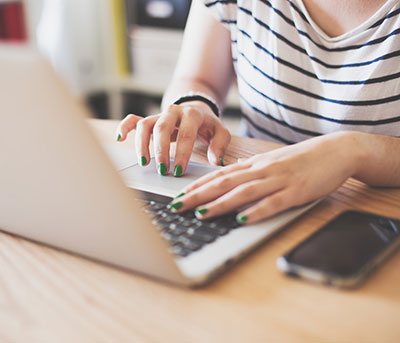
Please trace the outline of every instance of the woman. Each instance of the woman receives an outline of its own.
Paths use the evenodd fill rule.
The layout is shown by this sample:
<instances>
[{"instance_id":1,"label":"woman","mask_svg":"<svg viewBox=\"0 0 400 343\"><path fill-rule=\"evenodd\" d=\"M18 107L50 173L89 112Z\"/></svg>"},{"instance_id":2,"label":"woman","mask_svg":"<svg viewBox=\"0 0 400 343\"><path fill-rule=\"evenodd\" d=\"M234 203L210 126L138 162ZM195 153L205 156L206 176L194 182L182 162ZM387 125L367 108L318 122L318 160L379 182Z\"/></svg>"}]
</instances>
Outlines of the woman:
<instances>
[{"instance_id":1,"label":"woman","mask_svg":"<svg viewBox=\"0 0 400 343\"><path fill-rule=\"evenodd\" d=\"M156 159L161 175L169 171L169 148L171 140L177 140L176 155L172 169L175 176L184 174L196 137L208 143L208 160L215 165L223 165L224 152L230 141L230 135L217 116L232 81L237 78L245 132L248 136L277 141L288 145L276 150L258 155L205 176L183 190L183 194L169 205L174 212L195 209L197 217L204 219L237 209L247 204L252 204L238 214L237 219L240 223L254 223L293 206L300 205L325 196L334 191L351 176L373 186L400 186L400 180L400 64L400 2L393 0L219 0L203 4L200 0L194 0L187 23L182 50L173 79L163 98L162 113L145 118L129 115L122 121L118 130L119 140L123 141L131 130L136 129L136 150L143 166L149 161L149 142L153 134Z\"/></svg>"}]
</instances>

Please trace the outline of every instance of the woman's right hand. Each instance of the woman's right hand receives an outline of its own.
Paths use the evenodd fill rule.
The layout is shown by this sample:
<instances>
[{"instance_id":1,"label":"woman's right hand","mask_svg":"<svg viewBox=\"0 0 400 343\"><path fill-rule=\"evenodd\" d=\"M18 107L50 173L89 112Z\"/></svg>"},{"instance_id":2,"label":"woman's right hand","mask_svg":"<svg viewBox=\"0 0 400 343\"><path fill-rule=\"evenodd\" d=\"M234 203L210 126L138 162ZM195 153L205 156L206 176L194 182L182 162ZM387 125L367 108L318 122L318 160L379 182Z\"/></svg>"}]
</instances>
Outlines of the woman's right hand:
<instances>
[{"instance_id":1,"label":"woman's right hand","mask_svg":"<svg viewBox=\"0 0 400 343\"><path fill-rule=\"evenodd\" d=\"M168 174L170 168L170 143L176 141L176 150L173 168L173 176L180 176L185 173L193 148L196 139L200 139L208 145L207 157L211 165L223 165L223 158L225 150L230 142L231 136L229 132L223 125L221 121L211 110L207 105L199 101L193 101L177 105L170 105L166 110L159 114L149 116L145 118L131 114L125 117L121 122L117 130L117 140L121 142L125 140L129 132L136 129L135 144L138 160L142 166L148 165L150 158L149 146L151 138L153 138L155 156L158 172L162 175Z\"/></svg>"}]
</instances>

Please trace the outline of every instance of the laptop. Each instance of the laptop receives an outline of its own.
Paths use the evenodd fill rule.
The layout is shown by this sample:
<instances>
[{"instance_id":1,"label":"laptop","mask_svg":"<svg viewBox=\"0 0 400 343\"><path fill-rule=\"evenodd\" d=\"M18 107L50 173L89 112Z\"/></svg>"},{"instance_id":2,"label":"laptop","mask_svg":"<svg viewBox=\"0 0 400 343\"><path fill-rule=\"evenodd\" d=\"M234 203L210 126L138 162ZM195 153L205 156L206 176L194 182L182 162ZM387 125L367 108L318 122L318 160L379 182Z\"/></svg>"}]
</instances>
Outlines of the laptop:
<instances>
[{"instance_id":1,"label":"laptop","mask_svg":"<svg viewBox=\"0 0 400 343\"><path fill-rule=\"evenodd\" d=\"M92 134L86 120L90 115L84 105L69 91L46 61L36 52L26 47L2 47L0 49L0 99L1 113L0 136L0 230L7 232L160 280L184 286L196 286L203 285L217 276L277 231L310 208L312 204L287 211L255 225L239 226L230 214L203 223L196 219L190 211L180 215L168 212L165 207L174 195L187 183L209 171L215 167L191 163L188 168L187 176L180 178L158 176L155 166L141 167L134 161L122 163L118 172L102 147Z\"/></svg>"}]
</instances>

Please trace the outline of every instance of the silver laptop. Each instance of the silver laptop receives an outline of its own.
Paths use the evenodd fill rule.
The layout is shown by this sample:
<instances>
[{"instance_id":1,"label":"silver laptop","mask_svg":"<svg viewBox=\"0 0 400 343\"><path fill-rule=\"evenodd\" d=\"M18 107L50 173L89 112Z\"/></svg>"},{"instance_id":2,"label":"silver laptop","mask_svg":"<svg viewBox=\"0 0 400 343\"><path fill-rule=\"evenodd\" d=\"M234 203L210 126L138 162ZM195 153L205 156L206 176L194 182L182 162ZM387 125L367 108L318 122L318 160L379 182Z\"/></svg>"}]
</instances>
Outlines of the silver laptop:
<instances>
[{"instance_id":1,"label":"silver laptop","mask_svg":"<svg viewBox=\"0 0 400 343\"><path fill-rule=\"evenodd\" d=\"M184 184L208 171L211 167L190 164L187 177L178 178L159 176L151 166L142 169L134 161L122 167L118 173L88 127L86 120L89 114L85 107L71 94L48 64L35 52L27 48L2 46L0 50L0 167L0 229L42 243L159 279L186 286L201 285L215 277L275 232L308 209L311 205L288 211L256 225L239 227L229 215L204 223L198 222L190 212L170 217L165 206ZM137 191L128 186L142 189Z\"/></svg>"}]
</instances>

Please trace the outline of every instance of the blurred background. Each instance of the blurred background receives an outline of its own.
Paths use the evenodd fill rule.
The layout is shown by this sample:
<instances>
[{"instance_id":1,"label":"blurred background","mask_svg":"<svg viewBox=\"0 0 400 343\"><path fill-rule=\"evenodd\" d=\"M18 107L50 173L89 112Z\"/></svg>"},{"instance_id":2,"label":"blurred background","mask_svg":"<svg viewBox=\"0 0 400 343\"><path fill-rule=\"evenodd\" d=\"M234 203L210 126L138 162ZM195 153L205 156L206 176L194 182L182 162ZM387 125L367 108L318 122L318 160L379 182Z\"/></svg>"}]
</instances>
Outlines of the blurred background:
<instances>
[{"instance_id":1,"label":"blurred background","mask_svg":"<svg viewBox=\"0 0 400 343\"><path fill-rule=\"evenodd\" d=\"M144 116L158 112L162 95L172 75L179 51L191 0L0 0L0 43L4 44L13 43L34 45L47 57L57 71L77 94L84 99L97 118L120 119L130 112ZM232 86L223 119L233 134L237 132L239 122L239 100L236 89Z\"/></svg>"}]
</instances>

